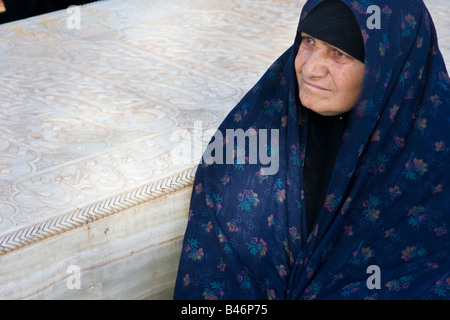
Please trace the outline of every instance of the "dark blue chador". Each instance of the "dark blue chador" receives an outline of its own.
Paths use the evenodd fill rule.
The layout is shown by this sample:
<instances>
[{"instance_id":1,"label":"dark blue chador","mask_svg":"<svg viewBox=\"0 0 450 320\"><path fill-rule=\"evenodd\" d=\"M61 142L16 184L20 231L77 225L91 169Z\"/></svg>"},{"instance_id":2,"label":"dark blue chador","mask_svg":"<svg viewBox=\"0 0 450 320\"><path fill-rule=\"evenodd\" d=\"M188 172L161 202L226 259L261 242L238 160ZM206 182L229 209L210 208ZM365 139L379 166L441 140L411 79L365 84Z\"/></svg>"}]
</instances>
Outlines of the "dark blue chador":
<instances>
[{"instance_id":1,"label":"dark blue chador","mask_svg":"<svg viewBox=\"0 0 450 320\"><path fill-rule=\"evenodd\" d=\"M188 226L184 239L174 297L178 299L450 299L450 119L449 78L438 46L435 29L429 13L421 0L342 0L353 12L361 29L365 52L365 74L363 91L359 102L349 113L323 203L310 230L307 225L303 172L309 119L307 110L299 103L294 61L299 47L298 40L276 61L255 86L230 113L219 128L226 140L226 129L276 129L279 134L275 147L267 151L278 154L279 168L275 175L265 175L261 164L209 164L204 161L199 165L192 195ZM374 4L380 8L380 29L369 29L367 7ZM311 0L303 7L301 22L322 1Z\"/></svg>"}]
</instances>

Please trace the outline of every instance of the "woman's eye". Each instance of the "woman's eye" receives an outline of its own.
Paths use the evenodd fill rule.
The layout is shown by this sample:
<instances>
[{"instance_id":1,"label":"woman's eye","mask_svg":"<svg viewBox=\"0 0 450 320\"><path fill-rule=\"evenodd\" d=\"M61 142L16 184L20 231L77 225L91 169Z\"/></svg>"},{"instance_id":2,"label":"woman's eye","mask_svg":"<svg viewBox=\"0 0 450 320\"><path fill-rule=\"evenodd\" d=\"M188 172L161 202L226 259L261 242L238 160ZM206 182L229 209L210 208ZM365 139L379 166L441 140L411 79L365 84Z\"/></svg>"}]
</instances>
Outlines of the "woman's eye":
<instances>
[{"instance_id":1,"label":"woman's eye","mask_svg":"<svg viewBox=\"0 0 450 320\"><path fill-rule=\"evenodd\" d=\"M334 50L334 55L339 58L344 59L348 58L350 57L346 54L338 50Z\"/></svg>"},{"instance_id":2,"label":"woman's eye","mask_svg":"<svg viewBox=\"0 0 450 320\"><path fill-rule=\"evenodd\" d=\"M308 45L312 45L314 44L314 40L312 38L305 36L303 36L302 39L303 42Z\"/></svg>"}]
</instances>

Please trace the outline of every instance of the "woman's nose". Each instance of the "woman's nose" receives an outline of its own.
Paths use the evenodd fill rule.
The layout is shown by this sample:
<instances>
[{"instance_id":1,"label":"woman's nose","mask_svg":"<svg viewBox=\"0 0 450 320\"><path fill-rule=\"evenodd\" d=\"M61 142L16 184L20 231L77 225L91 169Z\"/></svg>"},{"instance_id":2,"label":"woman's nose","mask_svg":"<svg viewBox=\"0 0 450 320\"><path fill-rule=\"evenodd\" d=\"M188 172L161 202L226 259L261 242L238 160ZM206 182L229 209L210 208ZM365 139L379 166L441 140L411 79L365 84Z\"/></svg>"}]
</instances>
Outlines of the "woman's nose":
<instances>
[{"instance_id":1,"label":"woman's nose","mask_svg":"<svg viewBox=\"0 0 450 320\"><path fill-rule=\"evenodd\" d=\"M326 53L322 50L312 50L310 54L305 57L305 61L303 65L302 71L303 75L311 79L318 78L322 78L327 75L326 58Z\"/></svg>"}]
</instances>

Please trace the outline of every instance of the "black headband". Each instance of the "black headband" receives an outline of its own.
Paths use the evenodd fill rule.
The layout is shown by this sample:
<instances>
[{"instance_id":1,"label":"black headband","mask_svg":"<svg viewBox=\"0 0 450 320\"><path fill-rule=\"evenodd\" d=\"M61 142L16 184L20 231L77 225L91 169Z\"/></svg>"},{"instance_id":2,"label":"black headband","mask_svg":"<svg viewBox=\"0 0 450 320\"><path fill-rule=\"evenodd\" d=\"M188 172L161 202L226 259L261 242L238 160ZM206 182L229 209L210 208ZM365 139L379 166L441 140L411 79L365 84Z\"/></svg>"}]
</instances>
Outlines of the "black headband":
<instances>
[{"instance_id":1,"label":"black headband","mask_svg":"<svg viewBox=\"0 0 450 320\"><path fill-rule=\"evenodd\" d=\"M313 9L310 13L300 24L298 28L298 36L302 31L318 39L326 42L340 49L348 54L364 63L365 54L364 43L359 25L354 14L347 5L337 0L325 0Z\"/></svg>"}]
</instances>

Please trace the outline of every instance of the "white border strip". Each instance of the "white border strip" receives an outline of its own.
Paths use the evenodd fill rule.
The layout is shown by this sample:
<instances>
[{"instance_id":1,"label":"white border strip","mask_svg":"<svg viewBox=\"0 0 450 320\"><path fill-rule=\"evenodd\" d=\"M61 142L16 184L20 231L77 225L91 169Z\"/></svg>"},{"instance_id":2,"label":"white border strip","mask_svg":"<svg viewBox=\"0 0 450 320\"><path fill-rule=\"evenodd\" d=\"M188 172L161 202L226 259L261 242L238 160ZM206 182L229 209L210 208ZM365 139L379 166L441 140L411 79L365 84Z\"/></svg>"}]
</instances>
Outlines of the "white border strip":
<instances>
[{"instance_id":1,"label":"white border strip","mask_svg":"<svg viewBox=\"0 0 450 320\"><path fill-rule=\"evenodd\" d=\"M198 167L194 167L147 185L142 186L129 191L94 203L86 207L80 209L76 209L67 213L13 232L3 235L0 239L0 256L13 251L49 238L53 236L61 234L130 208L161 197L182 189L193 185L197 168Z\"/></svg>"}]
</instances>

